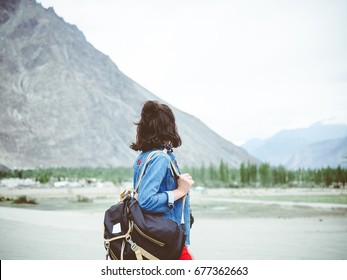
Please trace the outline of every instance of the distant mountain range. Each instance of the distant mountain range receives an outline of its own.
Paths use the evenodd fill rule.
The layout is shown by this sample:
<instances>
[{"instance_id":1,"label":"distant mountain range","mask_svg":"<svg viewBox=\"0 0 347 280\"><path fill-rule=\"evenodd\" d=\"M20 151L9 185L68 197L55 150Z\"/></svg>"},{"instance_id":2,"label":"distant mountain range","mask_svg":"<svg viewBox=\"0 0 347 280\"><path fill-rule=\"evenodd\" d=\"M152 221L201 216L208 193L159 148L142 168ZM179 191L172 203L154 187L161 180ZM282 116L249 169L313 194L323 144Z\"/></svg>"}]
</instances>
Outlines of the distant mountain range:
<instances>
[{"instance_id":1,"label":"distant mountain range","mask_svg":"<svg viewBox=\"0 0 347 280\"><path fill-rule=\"evenodd\" d=\"M109 57L98 51L89 43L75 25L68 24L54 12L53 8L46 9L33 0L0 0L0 155L0 164L12 168L31 168L65 166L69 167L92 166L132 166L136 153L128 147L135 138L135 127L134 122L138 121L142 104L147 100L162 100L123 74ZM173 107L183 144L176 152L180 166L219 164L222 159L231 167L237 167L243 162L250 161L258 164L260 162L244 150L219 136L198 119Z\"/></svg>"},{"instance_id":2,"label":"distant mountain range","mask_svg":"<svg viewBox=\"0 0 347 280\"><path fill-rule=\"evenodd\" d=\"M315 123L309 127L290 130L284 130L276 134L273 137L263 140L252 139L241 146L250 153L262 161L270 163L272 165L283 165L291 169L302 168L318 168L330 166L331 167L342 166L347 167L347 125L341 124L327 124Z\"/></svg>"}]
</instances>

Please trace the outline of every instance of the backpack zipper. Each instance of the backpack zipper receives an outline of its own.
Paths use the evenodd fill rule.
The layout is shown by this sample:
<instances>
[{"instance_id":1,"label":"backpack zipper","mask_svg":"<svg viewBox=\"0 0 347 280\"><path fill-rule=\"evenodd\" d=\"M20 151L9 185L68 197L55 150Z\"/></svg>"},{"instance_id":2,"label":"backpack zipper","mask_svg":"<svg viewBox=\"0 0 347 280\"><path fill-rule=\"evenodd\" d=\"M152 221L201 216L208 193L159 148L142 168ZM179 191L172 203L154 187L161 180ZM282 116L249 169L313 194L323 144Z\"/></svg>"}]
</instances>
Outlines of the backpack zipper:
<instances>
[{"instance_id":1,"label":"backpack zipper","mask_svg":"<svg viewBox=\"0 0 347 280\"><path fill-rule=\"evenodd\" d=\"M164 243L153 238L149 236L140 230L140 228L135 224L134 223L134 227L138 233L150 241L162 247L165 246L165 243Z\"/></svg>"}]
</instances>

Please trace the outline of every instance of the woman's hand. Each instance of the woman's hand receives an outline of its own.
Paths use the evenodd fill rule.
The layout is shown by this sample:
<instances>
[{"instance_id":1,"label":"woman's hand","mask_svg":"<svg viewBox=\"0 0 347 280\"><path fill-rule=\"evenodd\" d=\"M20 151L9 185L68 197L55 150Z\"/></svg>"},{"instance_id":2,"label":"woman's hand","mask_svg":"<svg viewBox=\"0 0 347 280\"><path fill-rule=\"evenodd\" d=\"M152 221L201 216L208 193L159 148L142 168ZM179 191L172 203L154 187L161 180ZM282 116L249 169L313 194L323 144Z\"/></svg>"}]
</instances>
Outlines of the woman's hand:
<instances>
[{"instance_id":1,"label":"woman's hand","mask_svg":"<svg viewBox=\"0 0 347 280\"><path fill-rule=\"evenodd\" d=\"M180 199L182 197L188 193L194 183L194 182L191 175L189 173L185 173L180 175L177 180L178 185L177 189L173 191L174 195L174 200Z\"/></svg>"}]
</instances>

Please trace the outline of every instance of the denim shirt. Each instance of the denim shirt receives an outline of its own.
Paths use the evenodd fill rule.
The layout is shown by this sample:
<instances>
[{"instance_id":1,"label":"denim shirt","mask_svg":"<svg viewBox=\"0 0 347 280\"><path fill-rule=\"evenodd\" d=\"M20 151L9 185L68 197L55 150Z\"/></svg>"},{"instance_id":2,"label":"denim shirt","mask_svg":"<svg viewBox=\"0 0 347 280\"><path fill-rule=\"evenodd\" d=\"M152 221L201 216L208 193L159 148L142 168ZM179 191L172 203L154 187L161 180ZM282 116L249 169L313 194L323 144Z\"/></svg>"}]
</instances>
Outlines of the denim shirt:
<instances>
[{"instance_id":1,"label":"denim shirt","mask_svg":"<svg viewBox=\"0 0 347 280\"><path fill-rule=\"evenodd\" d=\"M167 153L161 152L153 155L146 167L138 189L138 201L140 206L144 211L158 213L162 213L164 217L168 218L174 221L179 225L181 224L182 212L182 198L174 201L173 189L174 191L177 187L177 182L170 164L170 159L175 165L180 174L180 171L174 154L169 152ZM134 171L134 188L136 187L141 171L148 155L155 150L150 150L139 154L133 165ZM184 207L184 226L186 237L186 245L190 245L190 197L188 193Z\"/></svg>"}]
</instances>

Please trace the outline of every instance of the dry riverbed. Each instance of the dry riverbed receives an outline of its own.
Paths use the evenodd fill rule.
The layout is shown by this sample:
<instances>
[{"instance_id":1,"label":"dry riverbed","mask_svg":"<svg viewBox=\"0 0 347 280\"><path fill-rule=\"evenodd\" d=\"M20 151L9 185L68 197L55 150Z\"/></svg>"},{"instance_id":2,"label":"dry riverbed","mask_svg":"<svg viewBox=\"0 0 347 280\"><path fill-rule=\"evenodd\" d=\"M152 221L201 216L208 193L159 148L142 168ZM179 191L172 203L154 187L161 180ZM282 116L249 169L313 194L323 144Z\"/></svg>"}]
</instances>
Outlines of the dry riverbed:
<instances>
[{"instance_id":1,"label":"dry riverbed","mask_svg":"<svg viewBox=\"0 0 347 280\"><path fill-rule=\"evenodd\" d=\"M191 234L191 251L196 259L347 259L347 204L339 202L330 196L344 197L347 193L347 189L249 189L216 189L192 190L190 195L195 221ZM100 187L34 188L23 187L19 188L0 188L0 196L10 198L25 195L36 200L38 205L15 205L8 201L0 202L0 259L104 259L104 252L102 234L104 211L115 202L122 187L110 185ZM297 199L298 196L304 198L315 196L327 197L327 202L314 202ZM284 197L295 197L291 201Z\"/></svg>"}]
</instances>

